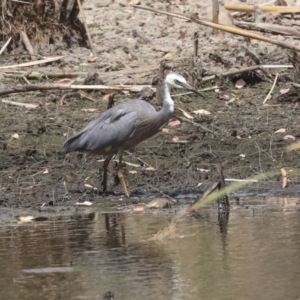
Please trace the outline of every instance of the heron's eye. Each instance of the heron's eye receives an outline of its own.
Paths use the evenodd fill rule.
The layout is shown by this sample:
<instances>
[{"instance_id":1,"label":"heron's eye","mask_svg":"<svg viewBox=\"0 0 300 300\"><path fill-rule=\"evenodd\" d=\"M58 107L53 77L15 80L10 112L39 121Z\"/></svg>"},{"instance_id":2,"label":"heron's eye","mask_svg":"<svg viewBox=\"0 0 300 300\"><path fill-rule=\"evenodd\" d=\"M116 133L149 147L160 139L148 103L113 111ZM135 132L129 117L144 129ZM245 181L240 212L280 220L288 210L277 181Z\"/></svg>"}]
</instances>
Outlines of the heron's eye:
<instances>
[{"instance_id":1,"label":"heron's eye","mask_svg":"<svg viewBox=\"0 0 300 300\"><path fill-rule=\"evenodd\" d=\"M174 83L178 85L181 85L181 82L179 80L175 79L174 78Z\"/></svg>"}]
</instances>

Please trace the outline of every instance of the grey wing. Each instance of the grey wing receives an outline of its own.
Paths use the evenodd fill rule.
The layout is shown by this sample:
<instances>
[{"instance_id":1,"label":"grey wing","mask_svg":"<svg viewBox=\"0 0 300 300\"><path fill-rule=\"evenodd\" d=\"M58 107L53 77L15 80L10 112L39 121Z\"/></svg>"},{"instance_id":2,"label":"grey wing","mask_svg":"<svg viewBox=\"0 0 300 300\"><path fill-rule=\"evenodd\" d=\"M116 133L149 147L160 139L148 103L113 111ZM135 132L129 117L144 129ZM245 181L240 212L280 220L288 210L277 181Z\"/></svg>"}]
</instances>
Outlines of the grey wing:
<instances>
[{"instance_id":1,"label":"grey wing","mask_svg":"<svg viewBox=\"0 0 300 300\"><path fill-rule=\"evenodd\" d=\"M137 113L124 107L119 105L112 108L102 114L97 118L91 122L82 130L67 140L63 146L67 152L76 151L100 151L110 147L119 147L129 138L133 135L136 129L137 119Z\"/></svg>"}]
</instances>

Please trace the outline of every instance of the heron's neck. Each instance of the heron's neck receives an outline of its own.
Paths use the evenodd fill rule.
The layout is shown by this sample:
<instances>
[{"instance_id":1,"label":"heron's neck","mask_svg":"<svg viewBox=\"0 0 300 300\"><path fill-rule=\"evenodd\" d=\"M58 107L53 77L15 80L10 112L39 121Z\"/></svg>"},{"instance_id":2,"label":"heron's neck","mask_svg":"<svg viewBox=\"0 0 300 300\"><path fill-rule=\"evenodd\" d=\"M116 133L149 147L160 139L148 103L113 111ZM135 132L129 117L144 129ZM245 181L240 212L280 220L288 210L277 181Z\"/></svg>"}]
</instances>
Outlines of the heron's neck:
<instances>
[{"instance_id":1,"label":"heron's neck","mask_svg":"<svg viewBox=\"0 0 300 300\"><path fill-rule=\"evenodd\" d=\"M174 103L171 97L170 93L170 89L168 85L165 81L165 79L162 83L161 88L161 98L163 102L163 106L161 110L159 111L161 115L163 115L165 122L169 120L173 114L174 110Z\"/></svg>"}]
</instances>

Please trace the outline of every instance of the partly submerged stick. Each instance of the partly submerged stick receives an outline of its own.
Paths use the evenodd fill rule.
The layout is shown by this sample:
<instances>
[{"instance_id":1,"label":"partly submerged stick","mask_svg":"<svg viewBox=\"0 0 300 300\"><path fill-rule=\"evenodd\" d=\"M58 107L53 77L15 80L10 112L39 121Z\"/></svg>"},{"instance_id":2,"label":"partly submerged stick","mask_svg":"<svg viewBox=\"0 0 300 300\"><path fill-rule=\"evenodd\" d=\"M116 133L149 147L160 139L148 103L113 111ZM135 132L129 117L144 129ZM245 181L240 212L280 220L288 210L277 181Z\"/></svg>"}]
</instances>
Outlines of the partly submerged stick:
<instances>
[{"instance_id":1,"label":"partly submerged stick","mask_svg":"<svg viewBox=\"0 0 300 300\"><path fill-rule=\"evenodd\" d=\"M210 194L210 195L203 199L201 197L201 201L198 201L189 208L189 211L196 210L224 196L225 195L237 190L251 183L255 180L261 180L272 176L277 175L281 172L277 170L273 170L275 171L270 171L265 173L261 173L252 177L248 178L248 181L239 182L235 182L225 187L220 190ZM178 216L187 214L186 213L186 209L183 209L178 212Z\"/></svg>"}]
</instances>

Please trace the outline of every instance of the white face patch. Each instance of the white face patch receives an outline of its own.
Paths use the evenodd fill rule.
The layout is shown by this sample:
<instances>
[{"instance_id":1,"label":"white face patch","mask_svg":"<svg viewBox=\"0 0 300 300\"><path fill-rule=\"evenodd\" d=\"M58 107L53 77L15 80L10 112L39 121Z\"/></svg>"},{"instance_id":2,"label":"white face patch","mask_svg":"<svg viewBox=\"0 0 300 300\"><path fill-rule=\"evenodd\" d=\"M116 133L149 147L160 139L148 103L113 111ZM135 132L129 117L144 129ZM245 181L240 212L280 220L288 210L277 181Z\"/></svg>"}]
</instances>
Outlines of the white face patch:
<instances>
[{"instance_id":1,"label":"white face patch","mask_svg":"<svg viewBox=\"0 0 300 300\"><path fill-rule=\"evenodd\" d=\"M185 78L179 74L175 73L169 73L166 77L166 83L170 86L178 88L182 88L182 86L181 86L177 84L176 85L176 80L181 81L179 82L187 83Z\"/></svg>"}]
</instances>

